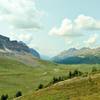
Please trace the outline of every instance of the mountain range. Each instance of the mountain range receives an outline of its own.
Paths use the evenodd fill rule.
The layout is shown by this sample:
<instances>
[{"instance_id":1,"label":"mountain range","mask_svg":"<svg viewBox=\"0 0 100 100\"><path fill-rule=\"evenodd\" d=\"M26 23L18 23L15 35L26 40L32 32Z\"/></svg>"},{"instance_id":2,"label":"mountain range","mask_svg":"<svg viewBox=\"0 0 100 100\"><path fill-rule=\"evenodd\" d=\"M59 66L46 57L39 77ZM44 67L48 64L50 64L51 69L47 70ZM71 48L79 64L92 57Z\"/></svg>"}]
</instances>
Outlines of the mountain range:
<instances>
[{"instance_id":1,"label":"mountain range","mask_svg":"<svg viewBox=\"0 0 100 100\"><path fill-rule=\"evenodd\" d=\"M100 63L100 47L96 48L92 48L92 49L90 48L84 47L80 49L72 48L71 48L62 52L56 56L50 59L50 58L44 55L42 56L41 54L41 59L46 60L51 60L53 62L63 64L91 64ZM0 35L0 55L5 55L3 54L9 55L7 54L12 55L17 55L18 59L20 54L21 56L22 54L21 58L23 56L25 60L28 55L30 59L30 56L37 57L35 58L40 58L40 54L34 49L27 46L24 42L15 40L11 41L10 38L9 38L5 36Z\"/></svg>"},{"instance_id":2,"label":"mountain range","mask_svg":"<svg viewBox=\"0 0 100 100\"><path fill-rule=\"evenodd\" d=\"M100 47L92 49L90 48L85 47L80 49L73 48L69 48L71 49L62 52L56 56L52 58L52 61L57 63L66 64L85 64L83 63L87 64L91 64L94 63L92 64L99 63L100 63Z\"/></svg>"}]
</instances>

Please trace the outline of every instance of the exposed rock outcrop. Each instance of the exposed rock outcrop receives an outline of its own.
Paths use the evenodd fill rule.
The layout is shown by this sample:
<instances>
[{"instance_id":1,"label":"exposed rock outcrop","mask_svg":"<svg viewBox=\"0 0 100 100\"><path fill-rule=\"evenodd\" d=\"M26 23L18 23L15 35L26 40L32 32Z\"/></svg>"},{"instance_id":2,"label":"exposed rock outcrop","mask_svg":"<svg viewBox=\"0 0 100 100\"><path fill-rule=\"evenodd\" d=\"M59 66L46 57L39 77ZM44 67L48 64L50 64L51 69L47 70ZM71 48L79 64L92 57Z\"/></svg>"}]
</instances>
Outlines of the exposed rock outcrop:
<instances>
[{"instance_id":1,"label":"exposed rock outcrop","mask_svg":"<svg viewBox=\"0 0 100 100\"><path fill-rule=\"evenodd\" d=\"M36 57L40 58L40 57L39 53L35 50L30 48L24 43L22 41L18 42L17 40L11 41L8 37L0 35L0 50L7 52L11 52L15 53L13 52L22 53L29 53Z\"/></svg>"}]
</instances>

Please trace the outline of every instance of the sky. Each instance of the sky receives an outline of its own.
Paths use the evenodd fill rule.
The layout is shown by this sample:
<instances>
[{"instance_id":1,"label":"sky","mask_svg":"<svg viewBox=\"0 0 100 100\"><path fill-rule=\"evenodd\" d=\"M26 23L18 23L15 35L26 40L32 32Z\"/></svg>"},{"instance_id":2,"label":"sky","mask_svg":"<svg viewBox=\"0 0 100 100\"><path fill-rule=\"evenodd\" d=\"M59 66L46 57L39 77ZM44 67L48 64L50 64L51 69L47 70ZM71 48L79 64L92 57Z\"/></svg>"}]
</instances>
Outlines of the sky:
<instances>
[{"instance_id":1,"label":"sky","mask_svg":"<svg viewBox=\"0 0 100 100\"><path fill-rule=\"evenodd\" d=\"M99 47L100 45L100 16L99 12L100 8L100 0L0 0L0 34L3 35L10 37L11 40L16 40L25 42L30 48L33 48L37 50L40 54L49 56L51 57L56 55L63 51L69 49L69 48L73 48L92 47L90 48Z\"/></svg>"}]
</instances>

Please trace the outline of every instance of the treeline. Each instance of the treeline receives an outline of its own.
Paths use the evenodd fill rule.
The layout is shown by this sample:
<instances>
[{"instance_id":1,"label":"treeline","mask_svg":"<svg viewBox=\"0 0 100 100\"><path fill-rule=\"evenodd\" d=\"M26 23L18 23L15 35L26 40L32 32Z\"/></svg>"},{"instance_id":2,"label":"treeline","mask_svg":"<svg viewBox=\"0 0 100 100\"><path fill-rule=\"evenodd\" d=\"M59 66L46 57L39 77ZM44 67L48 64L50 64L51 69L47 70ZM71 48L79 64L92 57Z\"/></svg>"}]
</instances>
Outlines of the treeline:
<instances>
[{"instance_id":1,"label":"treeline","mask_svg":"<svg viewBox=\"0 0 100 100\"><path fill-rule=\"evenodd\" d=\"M83 77L87 77L88 76L88 72L84 72L84 73L76 69L77 70L71 71L70 72L69 70L68 75L64 76L52 77L54 78L50 81L52 82L50 82L46 85L40 84L37 89L37 90L48 87L52 85L61 81L62 81L76 77L83 76ZM91 75L92 74L98 71L100 71L96 69L98 68L94 67L93 67L91 71ZM90 78L89 77L89 79L90 79Z\"/></svg>"},{"instance_id":2,"label":"treeline","mask_svg":"<svg viewBox=\"0 0 100 100\"><path fill-rule=\"evenodd\" d=\"M68 75L66 76L52 77L54 78L50 81L52 82L50 82L46 85L45 86L42 84L39 85L37 90L44 88L45 88L59 82L62 81L76 77L83 75L84 74L80 71L76 70L72 71L69 71Z\"/></svg>"},{"instance_id":3,"label":"treeline","mask_svg":"<svg viewBox=\"0 0 100 100\"><path fill-rule=\"evenodd\" d=\"M53 80L48 84L54 84L58 82L62 81L76 77L81 76L83 73L80 71L76 70L74 71L70 71L67 76L65 76L53 77Z\"/></svg>"},{"instance_id":4,"label":"treeline","mask_svg":"<svg viewBox=\"0 0 100 100\"><path fill-rule=\"evenodd\" d=\"M8 94L5 94L1 95L1 100L8 100L9 97ZM14 98L22 96L22 92L20 91L19 91L15 94Z\"/></svg>"}]
</instances>

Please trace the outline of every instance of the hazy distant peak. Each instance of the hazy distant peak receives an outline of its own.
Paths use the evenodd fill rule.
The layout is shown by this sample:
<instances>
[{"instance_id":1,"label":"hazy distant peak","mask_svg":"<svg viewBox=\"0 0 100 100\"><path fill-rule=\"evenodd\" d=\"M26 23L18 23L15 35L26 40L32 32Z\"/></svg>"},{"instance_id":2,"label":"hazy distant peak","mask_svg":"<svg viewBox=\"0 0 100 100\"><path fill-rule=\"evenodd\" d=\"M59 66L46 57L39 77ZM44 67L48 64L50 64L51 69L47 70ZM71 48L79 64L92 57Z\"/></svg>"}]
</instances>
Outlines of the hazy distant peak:
<instances>
[{"instance_id":1,"label":"hazy distant peak","mask_svg":"<svg viewBox=\"0 0 100 100\"><path fill-rule=\"evenodd\" d=\"M75 48L71 48L66 51L73 52L78 50Z\"/></svg>"}]
</instances>

